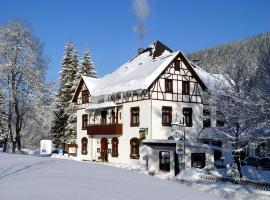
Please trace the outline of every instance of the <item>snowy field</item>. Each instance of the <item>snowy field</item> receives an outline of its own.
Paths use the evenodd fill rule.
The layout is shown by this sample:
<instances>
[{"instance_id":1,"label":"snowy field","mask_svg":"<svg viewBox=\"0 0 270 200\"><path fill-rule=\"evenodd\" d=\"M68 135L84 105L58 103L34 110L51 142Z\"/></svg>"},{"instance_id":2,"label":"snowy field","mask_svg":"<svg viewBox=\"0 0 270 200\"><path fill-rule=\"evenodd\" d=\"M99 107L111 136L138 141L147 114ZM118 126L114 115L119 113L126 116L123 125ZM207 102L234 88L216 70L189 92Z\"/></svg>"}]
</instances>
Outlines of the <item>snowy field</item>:
<instances>
[{"instance_id":1,"label":"snowy field","mask_svg":"<svg viewBox=\"0 0 270 200\"><path fill-rule=\"evenodd\" d=\"M105 199L114 200L142 200L146 199L165 200L178 200L183 199L187 200L196 199L205 200L222 199L208 193L195 190L184 185L170 181L162 180L155 177L144 175L131 171L97 163L85 162L78 162L70 160L14 154L0 153L0 199L17 200L39 200L56 199L75 200L86 199L101 200Z\"/></svg>"}]
</instances>

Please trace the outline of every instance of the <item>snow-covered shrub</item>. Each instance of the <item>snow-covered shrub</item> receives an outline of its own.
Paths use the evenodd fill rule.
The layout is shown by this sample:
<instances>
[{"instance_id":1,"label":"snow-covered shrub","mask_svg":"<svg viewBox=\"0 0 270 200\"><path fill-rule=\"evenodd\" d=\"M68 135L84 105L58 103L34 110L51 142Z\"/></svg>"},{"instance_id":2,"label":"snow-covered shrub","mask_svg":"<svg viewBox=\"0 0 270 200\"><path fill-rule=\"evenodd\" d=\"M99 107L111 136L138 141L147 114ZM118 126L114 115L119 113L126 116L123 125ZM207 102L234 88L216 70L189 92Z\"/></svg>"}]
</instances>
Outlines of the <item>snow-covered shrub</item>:
<instances>
[{"instance_id":1,"label":"snow-covered shrub","mask_svg":"<svg viewBox=\"0 0 270 200\"><path fill-rule=\"evenodd\" d=\"M227 176L233 178L239 178L240 176L236 163L231 163L233 164L228 164L227 167Z\"/></svg>"}]
</instances>

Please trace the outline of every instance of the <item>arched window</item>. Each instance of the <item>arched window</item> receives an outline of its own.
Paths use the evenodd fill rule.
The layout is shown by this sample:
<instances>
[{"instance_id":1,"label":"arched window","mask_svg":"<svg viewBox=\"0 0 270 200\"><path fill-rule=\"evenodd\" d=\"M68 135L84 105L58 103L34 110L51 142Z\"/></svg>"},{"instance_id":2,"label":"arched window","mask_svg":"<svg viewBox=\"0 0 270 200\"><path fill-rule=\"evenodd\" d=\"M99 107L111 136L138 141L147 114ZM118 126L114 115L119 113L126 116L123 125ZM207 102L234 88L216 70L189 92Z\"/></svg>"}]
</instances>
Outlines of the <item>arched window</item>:
<instances>
[{"instance_id":1,"label":"arched window","mask_svg":"<svg viewBox=\"0 0 270 200\"><path fill-rule=\"evenodd\" d=\"M82 142L81 153L83 155L87 155L88 151L87 153L87 146L88 140L85 136L83 139L82 137L81 144Z\"/></svg>"},{"instance_id":2,"label":"arched window","mask_svg":"<svg viewBox=\"0 0 270 200\"><path fill-rule=\"evenodd\" d=\"M114 157L118 157L118 145L119 141L118 138L114 137L113 139L112 137L112 151L111 156Z\"/></svg>"},{"instance_id":3,"label":"arched window","mask_svg":"<svg viewBox=\"0 0 270 200\"><path fill-rule=\"evenodd\" d=\"M137 138L132 138L130 141L130 158L133 159L139 159L140 155L139 154L139 139Z\"/></svg>"}]
</instances>

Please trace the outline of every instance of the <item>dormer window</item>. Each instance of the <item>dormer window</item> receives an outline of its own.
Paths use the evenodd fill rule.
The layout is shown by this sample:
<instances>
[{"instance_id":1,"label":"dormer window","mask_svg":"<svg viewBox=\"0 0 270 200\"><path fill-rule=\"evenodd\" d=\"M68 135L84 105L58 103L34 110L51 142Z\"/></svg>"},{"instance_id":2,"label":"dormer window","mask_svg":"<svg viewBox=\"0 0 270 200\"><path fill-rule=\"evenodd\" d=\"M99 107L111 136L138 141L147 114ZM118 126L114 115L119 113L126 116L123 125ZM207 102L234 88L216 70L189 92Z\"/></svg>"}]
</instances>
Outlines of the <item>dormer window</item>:
<instances>
[{"instance_id":1,"label":"dormer window","mask_svg":"<svg viewBox=\"0 0 270 200\"><path fill-rule=\"evenodd\" d=\"M173 91L173 80L169 79L165 79L165 92L170 93L174 92Z\"/></svg>"},{"instance_id":2,"label":"dormer window","mask_svg":"<svg viewBox=\"0 0 270 200\"><path fill-rule=\"evenodd\" d=\"M89 103L89 91L88 90L84 90L83 92L82 90L82 104Z\"/></svg>"}]
</instances>

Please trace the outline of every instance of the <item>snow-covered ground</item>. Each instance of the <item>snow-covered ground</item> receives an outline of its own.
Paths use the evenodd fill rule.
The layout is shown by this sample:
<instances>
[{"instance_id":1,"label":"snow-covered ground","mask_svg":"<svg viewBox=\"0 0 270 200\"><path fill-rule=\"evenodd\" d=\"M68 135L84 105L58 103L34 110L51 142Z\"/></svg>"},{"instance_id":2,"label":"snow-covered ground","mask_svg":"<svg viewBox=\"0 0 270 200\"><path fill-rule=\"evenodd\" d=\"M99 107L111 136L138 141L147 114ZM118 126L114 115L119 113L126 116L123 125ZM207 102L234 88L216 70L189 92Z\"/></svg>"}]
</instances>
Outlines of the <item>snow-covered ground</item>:
<instances>
[{"instance_id":1,"label":"snow-covered ground","mask_svg":"<svg viewBox=\"0 0 270 200\"><path fill-rule=\"evenodd\" d=\"M228 199L241 200L245 200L249 199L256 200L270 200L270 192L266 191L259 190L249 186L237 185L229 183L214 182L212 181L200 178L200 175L205 174L209 174L217 176L221 176L226 177L228 174L225 169L219 169L214 168L208 169L212 171L206 173L206 170L197 169L193 168L190 168L180 173L177 177L172 177L168 176L168 173L163 173L161 172L155 175L155 177L160 179L164 179L171 182L175 182L179 184L185 185L197 190L203 191L208 193ZM257 169L251 166L243 166L242 172L245 178L263 181L270 181L270 171ZM101 165L107 165L135 172L141 174L147 175L148 173L144 166L139 166L127 164L111 163L95 163ZM55 154L51 157L63 159L78 160L76 157L68 157Z\"/></svg>"},{"instance_id":2,"label":"snow-covered ground","mask_svg":"<svg viewBox=\"0 0 270 200\"><path fill-rule=\"evenodd\" d=\"M221 199L219 197L187 187L187 186L170 181L161 180L157 178L110 166L97 163L87 162L77 162L66 159L58 159L54 158L15 154L0 153L0 199L17 200L32 200L63 199L67 200L72 199L98 199L103 200L107 199L112 200L136 200L141 199L170 200L187 199L185 200L198 199L202 200Z\"/></svg>"}]
</instances>

